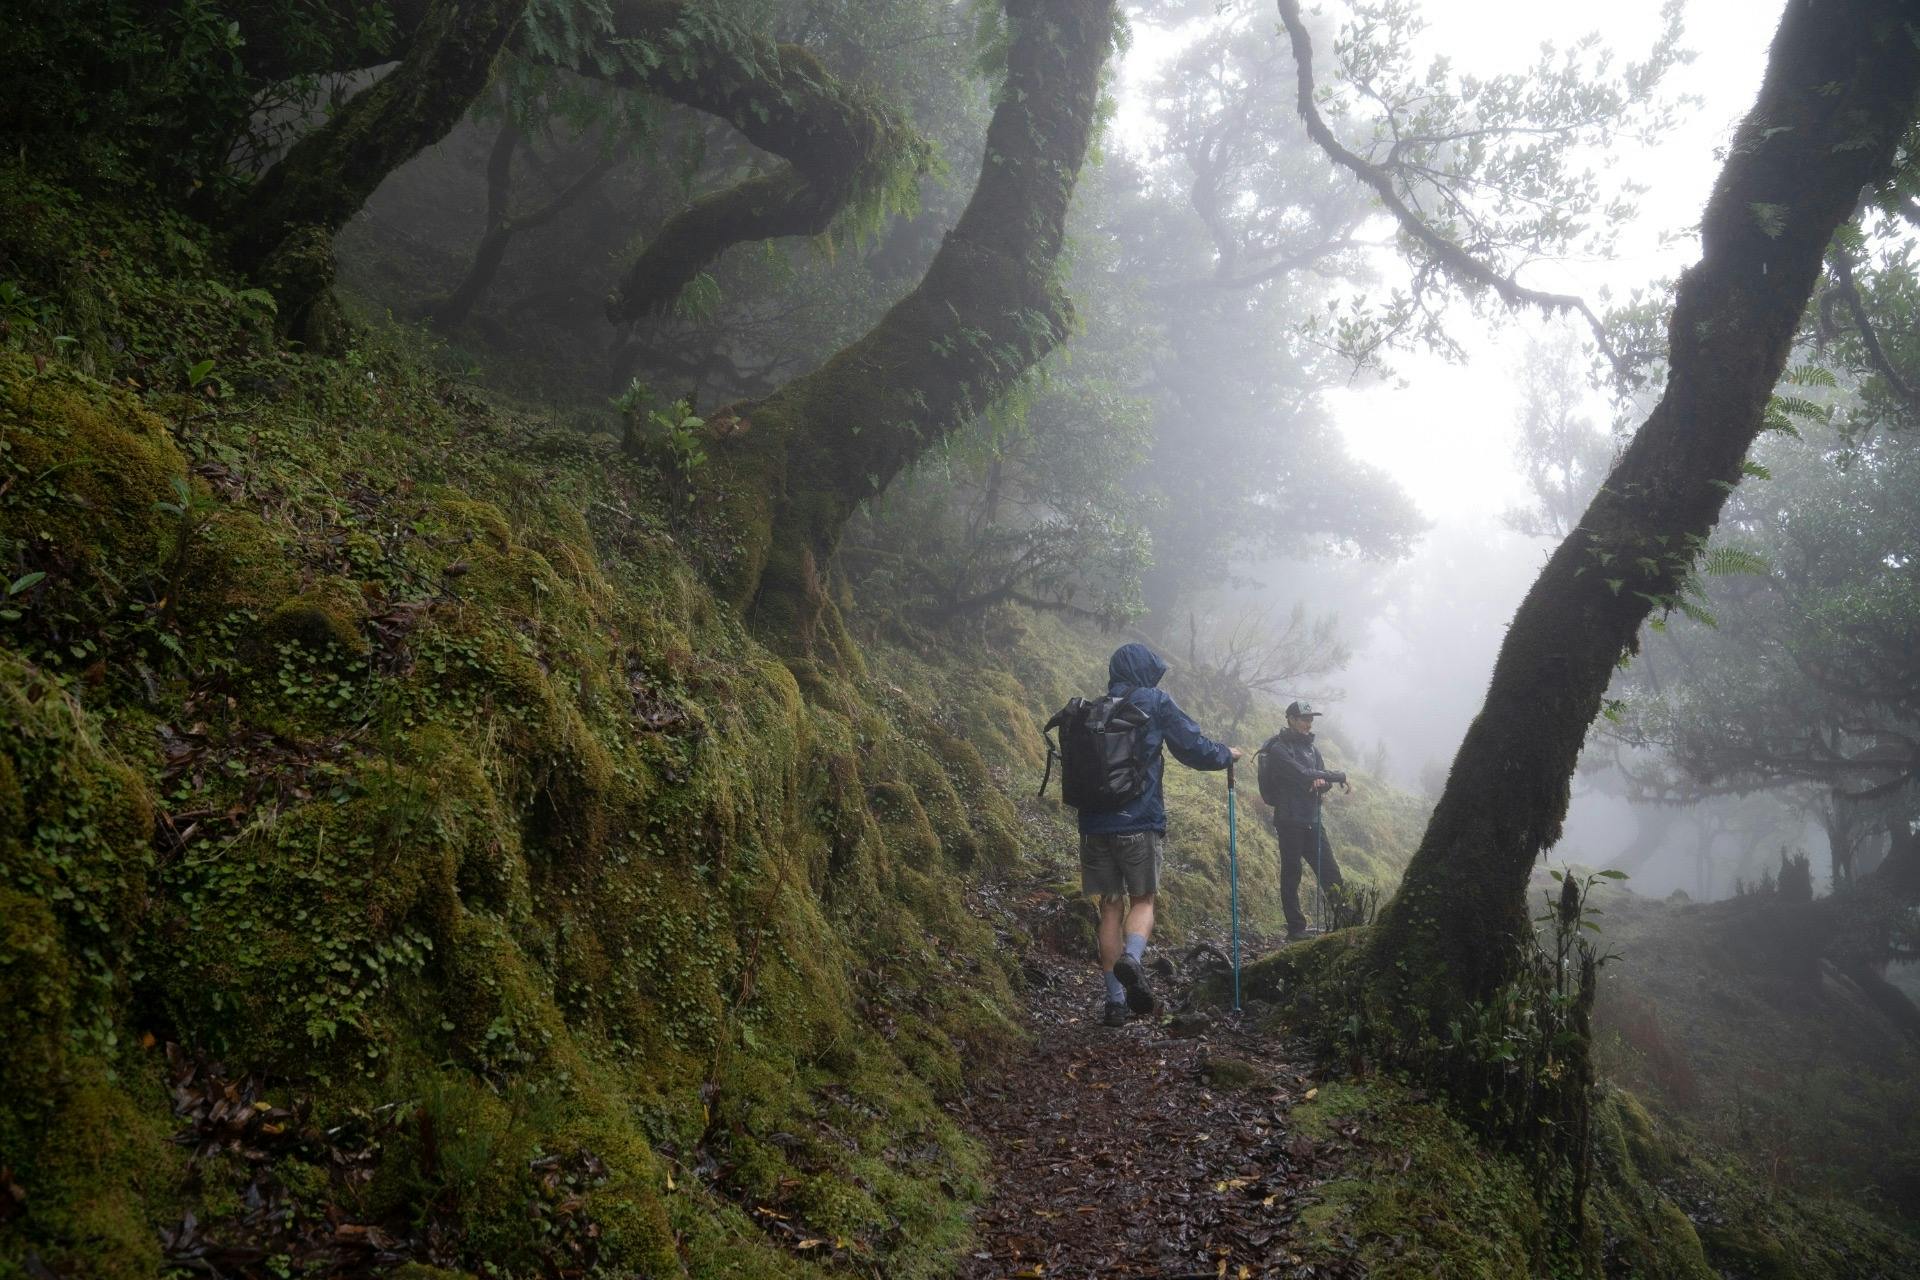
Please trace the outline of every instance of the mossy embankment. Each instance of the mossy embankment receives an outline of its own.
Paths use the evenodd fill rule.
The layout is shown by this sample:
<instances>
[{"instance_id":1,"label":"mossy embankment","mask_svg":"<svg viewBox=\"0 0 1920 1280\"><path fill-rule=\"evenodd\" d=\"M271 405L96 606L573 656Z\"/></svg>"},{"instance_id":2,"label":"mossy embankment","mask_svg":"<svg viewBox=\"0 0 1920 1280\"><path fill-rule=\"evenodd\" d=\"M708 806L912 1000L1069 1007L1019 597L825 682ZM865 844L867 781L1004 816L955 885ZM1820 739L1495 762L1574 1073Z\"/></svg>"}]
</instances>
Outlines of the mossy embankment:
<instances>
[{"instance_id":1,"label":"mossy embankment","mask_svg":"<svg viewBox=\"0 0 1920 1280\"><path fill-rule=\"evenodd\" d=\"M420 1244L415 1256L498 1275L537 1273L559 1242L584 1240L606 1274L798 1274L831 1257L909 1276L940 1271L981 1188L977 1154L938 1102L1016 1038L1008 959L963 908L962 877L1008 867L1020 853L1016 814L972 743L875 678L771 655L702 587L674 500L611 440L549 429L440 377L399 336L363 336L342 359L309 358L272 341L268 300L222 281L197 228L99 207L9 172L0 271L18 292L0 368L0 558L13 591L0 618L0 1162L10 1170L0 1275L151 1276L166 1270L162 1234L191 1211L207 1238L244 1238L246 1168L173 1145L167 1041L261 1075L275 1099L311 1105L314 1132L402 1108L361 1178L334 1177L289 1135L267 1174L296 1217L335 1212ZM555 1225L553 1159L582 1161L566 1220L592 1222L591 1237ZM1025 715L1003 696L978 717Z\"/></svg>"},{"instance_id":2,"label":"mossy embankment","mask_svg":"<svg viewBox=\"0 0 1920 1280\"><path fill-rule=\"evenodd\" d=\"M1343 1173L1320 1187L1304 1215L1304 1261L1358 1259L1376 1280L1589 1275L1707 1280L1729 1276L1816 1280L1890 1280L1915 1273L1920 1244L1856 1203L1772 1188L1745 1162L1697 1142L1688 1132L1651 1117L1630 1092L1603 1085L1594 1112L1594 1180L1584 1221L1575 1228L1542 1209L1529 1168L1515 1155L1493 1150L1424 1094L1383 1077L1373 1076L1324 1087L1289 1113L1292 1124L1308 1138L1345 1147Z\"/></svg>"},{"instance_id":3,"label":"mossy embankment","mask_svg":"<svg viewBox=\"0 0 1920 1280\"><path fill-rule=\"evenodd\" d=\"M1731 1135L1714 1114L1728 1107L1757 1108L1735 1079L1716 1080L1715 1097L1690 1096L1682 1106L1661 1083L1681 1078L1684 1067L1635 1045L1657 1045L1664 1055L1696 1036L1695 1052L1725 1053L1731 1046L1692 1019L1670 1041L1620 1027L1621 1010L1643 1010L1650 969L1662 975L1652 985L1690 984L1697 990L1676 1006L1698 1013L1701 1002L1724 1002L1723 989L1765 977L1739 978L1714 955L1714 933L1692 920L1685 941L1644 916L1674 911L1605 889L1596 900L1609 944L1633 955L1649 942L1660 943L1622 978L1609 966L1594 1035L1600 1078L1591 1100L1583 1210L1570 1208L1582 1147L1551 1131L1568 1121L1550 1108L1534 1116L1525 1104L1572 1071L1567 1029L1540 1039L1542 1003L1498 999L1499 1019L1476 1005L1469 1026L1453 1023L1408 1056L1432 1079L1474 1081L1472 1093L1453 1097L1409 1086L1400 1072L1382 1067L1392 1048L1361 1036L1365 989L1355 976L1368 931L1348 929L1268 957L1249 968L1244 988L1312 1038L1345 1074L1289 1117L1308 1137L1345 1143L1345 1167L1305 1215L1308 1257L1358 1256L1373 1277L1587 1275L1695 1278L1721 1276L1891 1280L1920 1271L1920 1240L1883 1191L1863 1194L1860 1182L1816 1179ZM1748 1003L1743 1061L1766 1058L1780 1037L1806 1033L1806 1019ZM1888 1125L1901 1125L1907 1105L1863 1073L1850 1094L1854 1122L1871 1109ZM1829 1043L1804 1045L1785 1061L1821 1061L1829 1074L1863 1066L1859 1052ZM1810 1117L1780 1120L1786 1138L1808 1134ZM1844 1108L1831 1098L1821 1114L1832 1125Z\"/></svg>"},{"instance_id":4,"label":"mossy embankment","mask_svg":"<svg viewBox=\"0 0 1920 1280\"><path fill-rule=\"evenodd\" d=\"M1856 914L1866 948L1885 914L1900 909L1859 890L1810 903L1767 890L1709 904L1650 900L1623 890L1605 900L1609 937L1623 957L1611 970L1596 1011L1598 1060L1606 1071L1643 1096L1654 1113L1683 1122L1719 1146L1740 1152L1780 1189L1819 1188L1852 1197L1912 1226L1920 1224L1920 1043L1824 953L1840 954L1820 913Z\"/></svg>"}]
</instances>

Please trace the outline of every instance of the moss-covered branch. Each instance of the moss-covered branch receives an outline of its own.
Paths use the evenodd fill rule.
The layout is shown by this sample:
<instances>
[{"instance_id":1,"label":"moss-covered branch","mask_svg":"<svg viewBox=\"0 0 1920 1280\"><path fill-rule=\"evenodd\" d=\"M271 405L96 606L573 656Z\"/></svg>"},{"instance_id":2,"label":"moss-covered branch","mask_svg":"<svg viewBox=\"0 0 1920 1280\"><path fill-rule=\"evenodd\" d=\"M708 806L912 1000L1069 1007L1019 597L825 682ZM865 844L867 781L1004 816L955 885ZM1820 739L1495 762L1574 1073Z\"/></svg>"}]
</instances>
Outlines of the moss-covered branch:
<instances>
[{"instance_id":1,"label":"moss-covered branch","mask_svg":"<svg viewBox=\"0 0 1920 1280\"><path fill-rule=\"evenodd\" d=\"M1920 48L1912 38L1906 6L1893 0L1792 1L1776 36L1760 96L1738 134L1702 219L1702 259L1682 277L1669 332L1671 374L1664 395L1573 532L1552 556L1507 631L1483 709L1468 731L1423 841L1375 934L1369 962L1409 1017L1438 1015L1498 986L1528 922L1524 891L1535 860L1560 836L1574 766L1617 664L1651 611L1671 600L1737 481L1835 231L1851 214L1861 188L1884 181L1920 94Z\"/></svg>"},{"instance_id":2,"label":"moss-covered branch","mask_svg":"<svg viewBox=\"0 0 1920 1280\"><path fill-rule=\"evenodd\" d=\"M700 199L668 221L630 265L608 303L608 318L618 324L665 310L721 253L735 245L783 237L818 235L829 229L846 200L813 184L790 164L770 174L756 176Z\"/></svg>"},{"instance_id":3,"label":"moss-covered branch","mask_svg":"<svg viewBox=\"0 0 1920 1280\"><path fill-rule=\"evenodd\" d=\"M931 152L924 140L892 109L838 80L810 53L796 45L781 44L678 0L630 0L614 9L614 43L623 51L619 64L599 72L627 87L642 89L725 120L755 146L787 162L772 173L755 176L695 203L669 221L628 270L609 302L609 317L617 323L665 309L696 276L733 244L825 232L840 214L863 203L884 203L889 193L902 191L924 171Z\"/></svg>"},{"instance_id":4,"label":"moss-covered branch","mask_svg":"<svg viewBox=\"0 0 1920 1280\"><path fill-rule=\"evenodd\" d=\"M1093 130L1101 73L1113 38L1113 0L1009 0L1010 43L1006 81L989 127L985 163L970 202L918 286L865 335L816 371L738 413L748 426L726 443L735 509L745 545L725 593L752 610L762 634L807 640L820 610L819 576L856 505L883 491L905 466L992 403L1060 344L1070 331L1071 309L1059 286L1056 267L1069 203Z\"/></svg>"},{"instance_id":5,"label":"moss-covered branch","mask_svg":"<svg viewBox=\"0 0 1920 1280\"><path fill-rule=\"evenodd\" d=\"M239 264L277 287L284 317L300 315L330 284L330 253L309 251L315 231L329 238L355 214L389 173L444 135L456 124L485 85L497 55L527 8L528 0L434 0L413 32L399 66L376 85L349 101L326 125L300 140L254 187L234 229L234 251Z\"/></svg>"},{"instance_id":6,"label":"moss-covered branch","mask_svg":"<svg viewBox=\"0 0 1920 1280\"><path fill-rule=\"evenodd\" d=\"M779 168L702 199L669 221L628 270L608 303L609 316L617 323L664 309L725 250L739 243L824 233L841 214L905 200L931 157L930 147L898 112L835 77L814 55L797 45L781 43L689 0L614 0L605 31L586 33L587 44L523 31L512 46L519 55L665 99L722 118L756 147L784 161ZM385 62L425 31L431 12L420 0L403 0L393 6L393 40L369 44L344 41L320 51L322 66L294 62L263 17L271 6L253 6L254 26L241 17L251 55L257 27L261 51L254 75L345 71ZM348 23L351 7L335 2L337 23Z\"/></svg>"}]
</instances>

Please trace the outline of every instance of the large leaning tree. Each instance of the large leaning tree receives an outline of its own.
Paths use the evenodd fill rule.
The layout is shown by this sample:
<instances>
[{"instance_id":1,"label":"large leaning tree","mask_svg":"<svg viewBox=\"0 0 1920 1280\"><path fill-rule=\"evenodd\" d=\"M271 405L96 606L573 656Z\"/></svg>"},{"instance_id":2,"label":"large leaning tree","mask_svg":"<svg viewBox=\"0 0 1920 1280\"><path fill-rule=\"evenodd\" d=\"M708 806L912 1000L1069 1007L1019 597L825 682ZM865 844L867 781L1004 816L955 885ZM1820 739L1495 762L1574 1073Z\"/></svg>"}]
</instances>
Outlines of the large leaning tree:
<instances>
[{"instance_id":1,"label":"large leaning tree","mask_svg":"<svg viewBox=\"0 0 1920 1280\"><path fill-rule=\"evenodd\" d=\"M1102 72L1113 38L1117 12L1114 0L1008 0L1007 73L988 129L985 160L973 194L918 285L865 334L820 367L760 401L733 406L717 448L738 554L720 584L723 595L749 612L758 631L777 642L812 646L827 600L821 580L847 522L861 504L884 491L900 472L1006 393L1067 338L1073 317L1056 272L1070 201L1091 140Z\"/></svg>"},{"instance_id":2,"label":"large leaning tree","mask_svg":"<svg viewBox=\"0 0 1920 1280\"><path fill-rule=\"evenodd\" d=\"M1701 220L1702 256L1681 279L1668 332L1669 370L1664 393L1569 536L1559 545L1518 610L1503 643L1482 710L1469 729L1399 893L1382 913L1364 958L1377 989L1410 1020L1431 1022L1496 989L1509 974L1530 926L1525 891L1535 860L1560 837L1576 762L1614 671L1651 613L1673 603L1741 473L1832 239L1854 215L1863 192L1888 182L1920 97L1920 29L1911 5L1895 0L1788 0L1757 101L1737 132Z\"/></svg>"}]
</instances>

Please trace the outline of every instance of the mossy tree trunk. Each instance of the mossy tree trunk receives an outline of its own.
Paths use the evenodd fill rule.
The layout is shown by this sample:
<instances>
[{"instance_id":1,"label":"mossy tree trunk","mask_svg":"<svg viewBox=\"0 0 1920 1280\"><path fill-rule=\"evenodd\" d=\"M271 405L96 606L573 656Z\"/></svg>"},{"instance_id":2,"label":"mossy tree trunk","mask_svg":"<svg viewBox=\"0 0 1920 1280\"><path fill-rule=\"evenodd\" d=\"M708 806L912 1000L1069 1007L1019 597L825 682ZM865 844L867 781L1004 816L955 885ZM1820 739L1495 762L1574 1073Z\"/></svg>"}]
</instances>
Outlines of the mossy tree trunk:
<instances>
[{"instance_id":1,"label":"mossy tree trunk","mask_svg":"<svg viewBox=\"0 0 1920 1280\"><path fill-rule=\"evenodd\" d=\"M328 123L301 139L253 187L232 231L236 261L276 289L284 322L297 327L307 308L331 286L331 236L357 212L389 173L451 130L486 84L494 61L526 10L529 0L432 0L413 32L398 66L379 83L347 102Z\"/></svg>"},{"instance_id":2,"label":"mossy tree trunk","mask_svg":"<svg viewBox=\"0 0 1920 1280\"><path fill-rule=\"evenodd\" d=\"M1862 188L1888 178L1898 143L1914 120L1920 65L1911 5L1897 0L1788 0L1758 100L1739 131L1703 216L1701 260L1680 281L1670 332L1669 376L1664 395L1575 529L1553 555L1516 613L1498 658L1485 703L1466 735L1421 845L1374 933L1366 961L1382 996L1409 1021L1440 1022L1463 1001L1488 994L1506 978L1529 925L1525 889L1536 858L1560 837L1574 766L1614 670L1652 609L1670 601L1737 481L1835 231L1851 216Z\"/></svg>"},{"instance_id":3,"label":"mossy tree trunk","mask_svg":"<svg viewBox=\"0 0 1920 1280\"><path fill-rule=\"evenodd\" d=\"M776 641L809 643L825 603L819 579L849 517L860 503L882 492L900 471L1004 394L1068 336L1072 314L1056 274L1068 207L1090 141L1102 71L1114 35L1115 0L1008 0L1011 36L1005 82L989 127L983 169L969 203L916 288L890 310L872 330L814 371L760 402L735 407L736 430L719 449L742 546L723 592L751 612L757 630Z\"/></svg>"}]
</instances>

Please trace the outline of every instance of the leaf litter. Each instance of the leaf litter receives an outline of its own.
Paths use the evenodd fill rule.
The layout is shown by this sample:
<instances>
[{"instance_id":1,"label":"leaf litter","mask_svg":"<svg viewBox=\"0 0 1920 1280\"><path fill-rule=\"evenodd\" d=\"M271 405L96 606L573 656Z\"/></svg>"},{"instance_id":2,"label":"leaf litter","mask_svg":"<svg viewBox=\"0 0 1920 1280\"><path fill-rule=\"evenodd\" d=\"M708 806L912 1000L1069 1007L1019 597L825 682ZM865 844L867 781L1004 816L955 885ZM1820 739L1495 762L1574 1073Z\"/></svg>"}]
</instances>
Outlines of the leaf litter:
<instances>
[{"instance_id":1,"label":"leaf litter","mask_svg":"<svg viewBox=\"0 0 1920 1280\"><path fill-rule=\"evenodd\" d=\"M1089 1280L1093 1278L1358 1280L1366 1274L1357 1261L1328 1258L1323 1244L1305 1258L1297 1222L1317 1186L1335 1176L1358 1135L1350 1126L1328 1141L1298 1133L1288 1120L1294 1104L1317 1093L1306 1049L1248 1016L1221 1011L1210 1018L1191 1009L1191 991L1167 961L1158 960L1163 1013L1116 1029L1099 1025L1104 995L1091 956L1037 945L1024 959L1032 1050L980 1079L954 1109L991 1154L995 1191L975 1217L976 1244L956 1271L965 1280ZM1022 916L1060 911L1057 895L1027 893L975 906ZM1219 950L1201 945L1188 956L1195 971Z\"/></svg>"}]
</instances>

